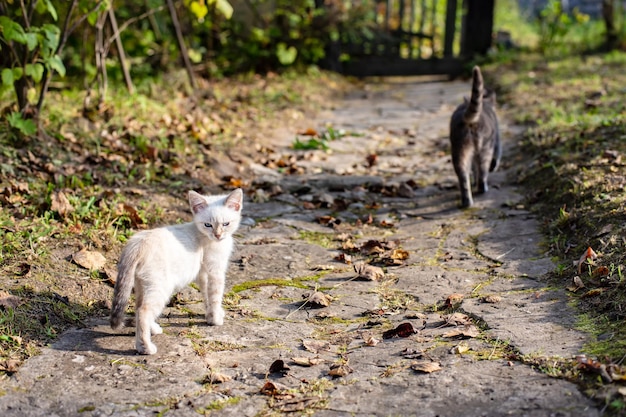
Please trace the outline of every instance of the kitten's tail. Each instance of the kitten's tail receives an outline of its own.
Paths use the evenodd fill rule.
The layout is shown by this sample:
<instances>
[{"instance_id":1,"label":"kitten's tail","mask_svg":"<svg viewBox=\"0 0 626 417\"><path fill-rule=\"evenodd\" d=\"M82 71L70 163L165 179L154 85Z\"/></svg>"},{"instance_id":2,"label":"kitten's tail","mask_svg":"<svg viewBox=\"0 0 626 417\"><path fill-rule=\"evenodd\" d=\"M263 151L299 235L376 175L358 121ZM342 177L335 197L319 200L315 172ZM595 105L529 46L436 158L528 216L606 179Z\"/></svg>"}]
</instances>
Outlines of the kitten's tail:
<instances>
[{"instance_id":1,"label":"kitten's tail","mask_svg":"<svg viewBox=\"0 0 626 417\"><path fill-rule=\"evenodd\" d=\"M483 78L479 66L474 66L472 73L472 87L471 98L463 116L464 121L469 124L478 122L482 110L483 100Z\"/></svg>"},{"instance_id":2,"label":"kitten's tail","mask_svg":"<svg viewBox=\"0 0 626 417\"><path fill-rule=\"evenodd\" d=\"M118 266L118 274L114 289L114 296L111 310L110 323L112 329L117 330L121 329L125 324L124 320L126 311L134 285L135 277L135 272L140 255L140 241L135 241L131 240L122 252Z\"/></svg>"}]
</instances>

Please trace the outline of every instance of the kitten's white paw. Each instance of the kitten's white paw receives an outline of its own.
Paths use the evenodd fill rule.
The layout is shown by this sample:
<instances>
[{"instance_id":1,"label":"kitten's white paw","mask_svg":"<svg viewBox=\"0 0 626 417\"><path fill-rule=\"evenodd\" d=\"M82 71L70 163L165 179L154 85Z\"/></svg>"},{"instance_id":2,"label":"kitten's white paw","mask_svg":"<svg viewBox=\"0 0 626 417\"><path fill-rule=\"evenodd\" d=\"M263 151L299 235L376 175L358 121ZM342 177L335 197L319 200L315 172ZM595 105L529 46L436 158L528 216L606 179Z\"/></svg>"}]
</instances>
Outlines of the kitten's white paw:
<instances>
[{"instance_id":1,"label":"kitten's white paw","mask_svg":"<svg viewBox=\"0 0 626 417\"><path fill-rule=\"evenodd\" d=\"M151 325L151 334L154 335L162 334L163 332L163 330L160 325L159 325L155 322L154 321Z\"/></svg>"},{"instance_id":2,"label":"kitten's white paw","mask_svg":"<svg viewBox=\"0 0 626 417\"><path fill-rule=\"evenodd\" d=\"M136 348L138 352L139 353L145 355L151 355L156 353L157 351L157 347L153 343L149 342L145 345L141 343L137 343Z\"/></svg>"},{"instance_id":3,"label":"kitten's white paw","mask_svg":"<svg viewBox=\"0 0 626 417\"><path fill-rule=\"evenodd\" d=\"M225 314L224 310L221 308L219 309L207 314L206 318L209 325L214 325L219 326L223 325L224 321Z\"/></svg>"}]
</instances>

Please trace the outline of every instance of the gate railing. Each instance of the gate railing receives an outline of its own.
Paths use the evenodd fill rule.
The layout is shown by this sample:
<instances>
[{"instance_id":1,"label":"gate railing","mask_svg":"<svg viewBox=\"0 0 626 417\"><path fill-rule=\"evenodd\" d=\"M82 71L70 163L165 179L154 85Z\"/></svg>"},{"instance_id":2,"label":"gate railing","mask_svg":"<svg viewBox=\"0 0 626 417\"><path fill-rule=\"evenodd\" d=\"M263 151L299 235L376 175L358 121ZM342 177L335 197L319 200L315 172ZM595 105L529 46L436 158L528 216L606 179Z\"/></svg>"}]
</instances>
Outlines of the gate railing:
<instances>
[{"instance_id":1,"label":"gate railing","mask_svg":"<svg viewBox=\"0 0 626 417\"><path fill-rule=\"evenodd\" d=\"M368 26L356 28L352 27L341 28L339 39L327 51L327 66L342 73L359 76L378 75L404 75L447 74L453 76L461 72L466 61L477 53L485 53L490 46L493 21L493 8L494 0L358 0L347 1L349 7L368 8L371 19Z\"/></svg>"}]
</instances>

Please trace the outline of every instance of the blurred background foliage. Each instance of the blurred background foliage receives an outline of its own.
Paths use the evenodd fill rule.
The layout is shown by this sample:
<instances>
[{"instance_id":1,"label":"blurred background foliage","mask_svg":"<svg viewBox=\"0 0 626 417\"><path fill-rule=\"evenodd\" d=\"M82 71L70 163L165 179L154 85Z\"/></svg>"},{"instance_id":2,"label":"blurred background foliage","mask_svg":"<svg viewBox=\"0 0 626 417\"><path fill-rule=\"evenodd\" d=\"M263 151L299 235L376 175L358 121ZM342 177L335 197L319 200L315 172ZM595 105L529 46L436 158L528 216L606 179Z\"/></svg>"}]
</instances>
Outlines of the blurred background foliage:
<instances>
[{"instance_id":1,"label":"blurred background foliage","mask_svg":"<svg viewBox=\"0 0 626 417\"><path fill-rule=\"evenodd\" d=\"M342 37L368 36L380 11L380 1L316 0L146 0L134 2L115 0L0 0L0 51L2 113L6 124L25 135L33 135L38 128L33 120L40 113L48 89L82 89L86 92L85 107L102 104L109 84L124 85L132 93L136 84L150 83L162 74L177 68L186 68L192 87L196 76L208 79L242 73L259 73L278 72L288 68L298 70L323 64L328 46ZM616 0L602 0L602 15L591 16L576 9L566 10L560 0L547 0L540 10L523 11L517 0L497 0L492 59L500 59L521 49L534 50L546 55L583 53L605 49L624 48L626 38L623 3ZM438 9L445 10L445 0L434 0Z\"/></svg>"}]
</instances>

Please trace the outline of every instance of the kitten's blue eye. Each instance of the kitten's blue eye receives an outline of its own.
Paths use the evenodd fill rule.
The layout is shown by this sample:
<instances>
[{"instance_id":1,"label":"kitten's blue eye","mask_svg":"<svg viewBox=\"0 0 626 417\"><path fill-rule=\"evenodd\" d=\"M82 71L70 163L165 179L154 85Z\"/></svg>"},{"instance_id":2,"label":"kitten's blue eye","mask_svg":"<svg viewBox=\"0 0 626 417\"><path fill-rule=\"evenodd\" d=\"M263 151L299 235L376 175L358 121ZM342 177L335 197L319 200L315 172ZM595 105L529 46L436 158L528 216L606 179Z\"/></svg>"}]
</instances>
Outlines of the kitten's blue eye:
<instances>
[{"instance_id":1,"label":"kitten's blue eye","mask_svg":"<svg viewBox=\"0 0 626 417\"><path fill-rule=\"evenodd\" d=\"M225 227L229 226L230 223L229 222L225 222L224 224L223 222L223 227Z\"/></svg>"},{"instance_id":2,"label":"kitten's blue eye","mask_svg":"<svg viewBox=\"0 0 626 417\"><path fill-rule=\"evenodd\" d=\"M204 223L204 226L208 228L212 228L212 225L209 223Z\"/></svg>"}]
</instances>

